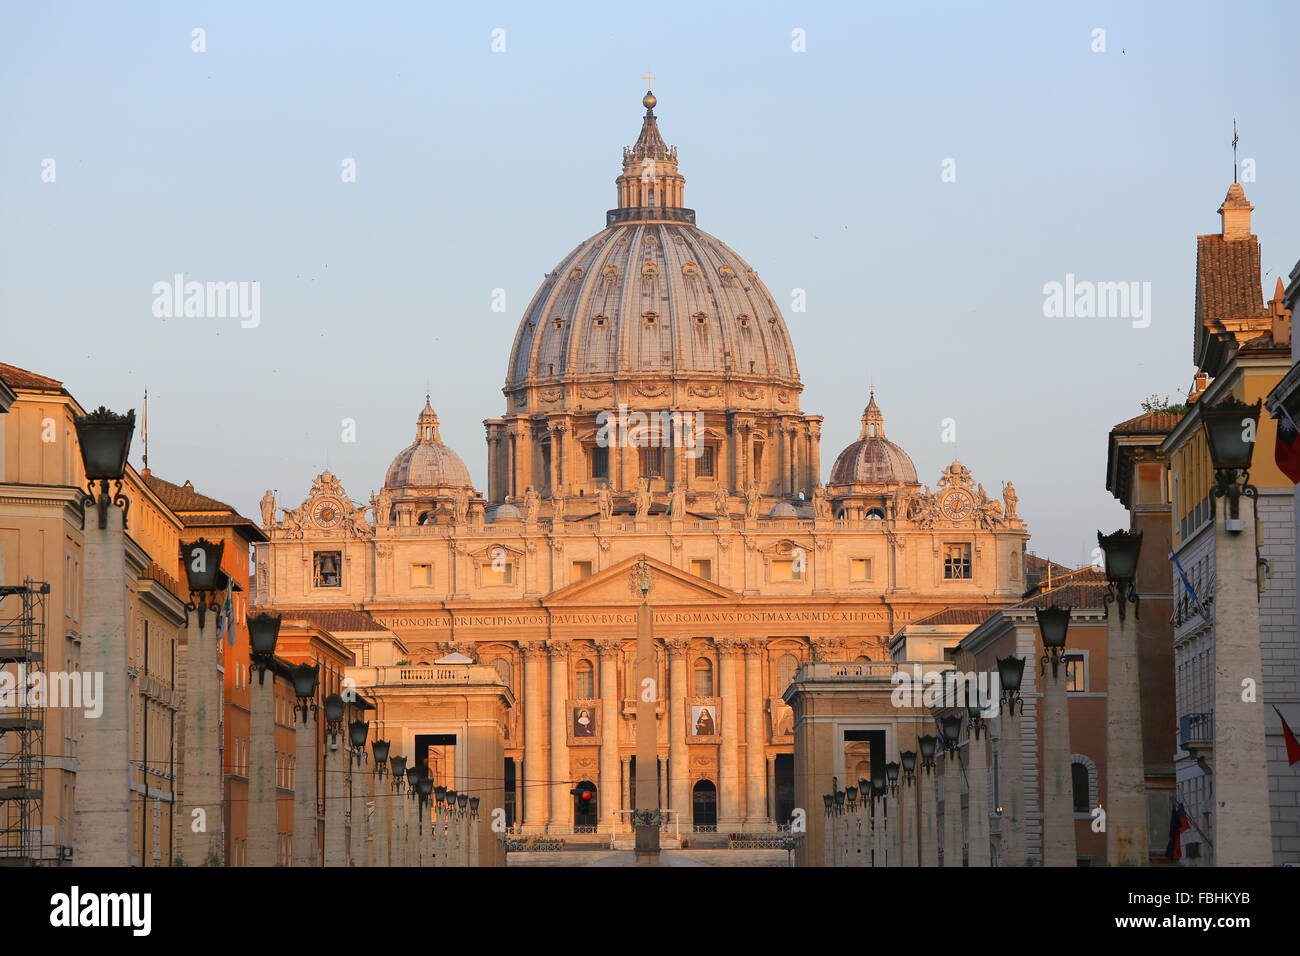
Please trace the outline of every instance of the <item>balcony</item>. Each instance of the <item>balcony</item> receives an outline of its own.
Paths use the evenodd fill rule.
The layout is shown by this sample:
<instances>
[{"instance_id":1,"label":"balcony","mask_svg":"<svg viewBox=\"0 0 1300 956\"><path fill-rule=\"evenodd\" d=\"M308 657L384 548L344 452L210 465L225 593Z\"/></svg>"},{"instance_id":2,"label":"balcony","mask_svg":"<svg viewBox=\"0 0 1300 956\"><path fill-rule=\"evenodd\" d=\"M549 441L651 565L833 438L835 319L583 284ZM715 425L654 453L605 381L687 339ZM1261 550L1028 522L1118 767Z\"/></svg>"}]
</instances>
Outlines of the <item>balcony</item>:
<instances>
[{"instance_id":1,"label":"balcony","mask_svg":"<svg viewBox=\"0 0 1300 956\"><path fill-rule=\"evenodd\" d=\"M1179 746L1194 756L1200 751L1209 751L1213 749L1214 712L1210 711L1202 713L1193 713L1182 715L1179 720Z\"/></svg>"}]
</instances>

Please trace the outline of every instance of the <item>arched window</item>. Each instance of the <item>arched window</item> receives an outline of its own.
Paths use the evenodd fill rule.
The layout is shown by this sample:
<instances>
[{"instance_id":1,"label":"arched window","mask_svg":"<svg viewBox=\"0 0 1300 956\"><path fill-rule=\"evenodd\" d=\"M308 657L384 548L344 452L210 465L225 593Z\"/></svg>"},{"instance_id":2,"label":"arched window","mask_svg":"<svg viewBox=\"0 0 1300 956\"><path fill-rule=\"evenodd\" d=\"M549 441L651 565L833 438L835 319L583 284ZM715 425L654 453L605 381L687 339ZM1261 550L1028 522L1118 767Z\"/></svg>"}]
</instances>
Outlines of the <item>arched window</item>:
<instances>
[{"instance_id":1,"label":"arched window","mask_svg":"<svg viewBox=\"0 0 1300 956\"><path fill-rule=\"evenodd\" d=\"M417 525L424 526L430 522L430 512L421 512L417 519Z\"/></svg>"},{"instance_id":2,"label":"arched window","mask_svg":"<svg viewBox=\"0 0 1300 956\"><path fill-rule=\"evenodd\" d=\"M865 518L868 520L884 520L885 515L881 508L872 508L867 511Z\"/></svg>"},{"instance_id":3,"label":"arched window","mask_svg":"<svg viewBox=\"0 0 1300 956\"><path fill-rule=\"evenodd\" d=\"M591 699L596 696L595 691L594 671L592 663L586 659L578 660L575 671L575 694L577 699Z\"/></svg>"},{"instance_id":4,"label":"arched window","mask_svg":"<svg viewBox=\"0 0 1300 956\"><path fill-rule=\"evenodd\" d=\"M1072 763L1071 770L1074 813L1085 813L1089 811L1088 776L1087 767L1081 763Z\"/></svg>"},{"instance_id":5,"label":"arched window","mask_svg":"<svg viewBox=\"0 0 1300 956\"><path fill-rule=\"evenodd\" d=\"M713 669L711 661L705 658L698 658L694 666L694 679L695 697L713 697Z\"/></svg>"},{"instance_id":6,"label":"arched window","mask_svg":"<svg viewBox=\"0 0 1300 956\"><path fill-rule=\"evenodd\" d=\"M780 658L777 668L777 685L775 689L778 696L782 695L793 679L798 669L798 660L793 654L785 654Z\"/></svg>"}]
</instances>

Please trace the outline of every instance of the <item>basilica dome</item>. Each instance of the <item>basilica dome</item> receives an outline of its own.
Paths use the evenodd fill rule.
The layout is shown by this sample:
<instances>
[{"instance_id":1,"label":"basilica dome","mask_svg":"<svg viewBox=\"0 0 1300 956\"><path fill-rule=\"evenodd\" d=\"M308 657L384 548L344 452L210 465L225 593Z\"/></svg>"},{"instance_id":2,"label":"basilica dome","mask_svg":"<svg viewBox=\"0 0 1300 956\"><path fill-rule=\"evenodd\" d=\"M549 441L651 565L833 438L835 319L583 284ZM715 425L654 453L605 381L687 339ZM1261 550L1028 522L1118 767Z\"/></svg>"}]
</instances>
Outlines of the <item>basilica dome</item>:
<instances>
[{"instance_id":1,"label":"basilica dome","mask_svg":"<svg viewBox=\"0 0 1300 956\"><path fill-rule=\"evenodd\" d=\"M523 315L516 334L507 369L505 391L520 400L533 388L652 375L674 382L692 382L707 395L724 392L739 405L753 405L763 384L782 387L787 403L801 388L793 345L779 307L752 267L724 242L696 227L694 210L682 207L684 180L677 172L676 149L664 145L653 110L654 98L648 94L641 135L634 146L624 150L624 174L617 179L619 207L607 212L607 227L577 246L548 274Z\"/></svg>"},{"instance_id":2,"label":"basilica dome","mask_svg":"<svg viewBox=\"0 0 1300 956\"><path fill-rule=\"evenodd\" d=\"M885 438L882 414L873 393L863 415L860 437L841 452L832 467L829 484L833 487L860 484L915 484L917 480L916 469L910 457L901 447Z\"/></svg>"},{"instance_id":3,"label":"basilica dome","mask_svg":"<svg viewBox=\"0 0 1300 956\"><path fill-rule=\"evenodd\" d=\"M396 456L388 470L384 487L393 491L410 488L428 489L467 488L471 486L470 474L462 459L450 448L440 441L437 416L426 397L426 404L417 419L417 435L415 441Z\"/></svg>"}]
</instances>

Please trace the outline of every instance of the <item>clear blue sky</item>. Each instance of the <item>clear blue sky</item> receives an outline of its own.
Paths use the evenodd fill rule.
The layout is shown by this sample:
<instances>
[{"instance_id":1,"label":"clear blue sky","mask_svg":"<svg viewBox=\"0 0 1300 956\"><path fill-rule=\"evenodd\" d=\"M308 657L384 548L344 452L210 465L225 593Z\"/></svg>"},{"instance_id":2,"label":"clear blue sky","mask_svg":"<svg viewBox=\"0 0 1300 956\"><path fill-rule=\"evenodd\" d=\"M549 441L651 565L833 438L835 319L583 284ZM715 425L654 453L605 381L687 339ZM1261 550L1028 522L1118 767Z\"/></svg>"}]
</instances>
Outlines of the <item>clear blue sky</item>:
<instances>
[{"instance_id":1,"label":"clear blue sky","mask_svg":"<svg viewBox=\"0 0 1300 956\"><path fill-rule=\"evenodd\" d=\"M1294 122L1296 8L1288 3L1216 4L697 4L7 4L0 9L0 317L0 359L61 379L85 406L137 407L150 388L150 467L253 514L266 487L296 506L326 462L359 502L380 485L390 459L409 442L428 380L447 440L486 489L484 418L500 415L506 362L518 319L545 272L604 223L623 147L638 135L645 70L653 69L662 132L678 153L700 226L726 241L754 266L786 313L804 380L803 410L824 415L823 474L856 432L872 378L888 429L932 486L955 450L940 440L943 419L957 420L957 453L989 491L1014 479L1036 551L1070 563L1089 559L1097 528L1119 527L1124 513L1103 489L1107 431L1152 392L1177 396L1190 383L1195 235L1218 230L1217 208L1232 178L1232 119L1258 179L1248 184L1268 288L1300 258L1300 199L1286 185L1300 147ZM180 271L195 280L259 280L262 321L154 318L152 286ZM1151 282L1152 321L1044 318L1042 285L1070 274L1087 280ZM790 312L791 289L807 290L807 312ZM507 290L507 313L490 311L492 289ZM341 161L356 159L357 183L340 182ZM341 442L341 419L357 420L357 442ZM943 159L956 159L957 181L941 182ZM206 53L191 52L193 28L206 31ZM41 182L43 159L55 159L56 182ZM794 29L806 30L806 53L791 51ZM490 51L496 27L505 29L506 53ZM1106 30L1106 53L1091 52L1096 27Z\"/></svg>"}]
</instances>

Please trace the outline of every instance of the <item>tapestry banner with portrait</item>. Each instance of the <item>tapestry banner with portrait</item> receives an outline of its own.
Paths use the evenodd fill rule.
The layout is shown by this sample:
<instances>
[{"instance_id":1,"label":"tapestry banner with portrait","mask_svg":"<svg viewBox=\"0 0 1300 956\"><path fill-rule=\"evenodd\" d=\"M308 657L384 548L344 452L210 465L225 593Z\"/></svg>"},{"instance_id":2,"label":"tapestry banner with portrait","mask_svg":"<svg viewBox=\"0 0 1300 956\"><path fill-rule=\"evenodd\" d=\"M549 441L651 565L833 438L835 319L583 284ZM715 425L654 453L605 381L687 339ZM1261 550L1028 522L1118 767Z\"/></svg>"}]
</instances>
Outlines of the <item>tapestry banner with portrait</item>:
<instances>
[{"instance_id":1,"label":"tapestry banner with portrait","mask_svg":"<svg viewBox=\"0 0 1300 956\"><path fill-rule=\"evenodd\" d=\"M597 699L576 699L567 702L570 719L568 725L568 744L575 746L601 744L601 701Z\"/></svg>"},{"instance_id":2,"label":"tapestry banner with portrait","mask_svg":"<svg viewBox=\"0 0 1300 956\"><path fill-rule=\"evenodd\" d=\"M716 744L721 742L720 732L721 728L720 714L721 698L715 697L692 697L685 700L687 726L688 732L687 743L702 744Z\"/></svg>"}]
</instances>

